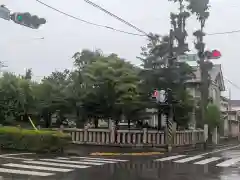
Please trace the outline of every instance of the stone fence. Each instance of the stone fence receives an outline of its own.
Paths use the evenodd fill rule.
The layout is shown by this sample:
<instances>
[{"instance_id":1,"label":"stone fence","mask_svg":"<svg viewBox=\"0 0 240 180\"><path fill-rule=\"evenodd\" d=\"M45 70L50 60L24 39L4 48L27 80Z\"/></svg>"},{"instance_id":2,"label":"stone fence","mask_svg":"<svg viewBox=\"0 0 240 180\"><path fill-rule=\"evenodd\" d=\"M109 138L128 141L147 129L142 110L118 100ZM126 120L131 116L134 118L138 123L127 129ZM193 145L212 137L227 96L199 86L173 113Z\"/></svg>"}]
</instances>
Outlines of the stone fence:
<instances>
[{"instance_id":1,"label":"stone fence","mask_svg":"<svg viewBox=\"0 0 240 180\"><path fill-rule=\"evenodd\" d=\"M142 146L161 147L166 146L165 133L162 131L142 129L144 130L122 130L100 129L75 129L71 128L67 129L65 128L63 131L70 134L72 138L72 142L78 144L104 145L107 146ZM173 139L172 146L178 146L193 145L205 142L205 137L204 130L186 130L184 131L176 131L173 135Z\"/></svg>"}]
</instances>

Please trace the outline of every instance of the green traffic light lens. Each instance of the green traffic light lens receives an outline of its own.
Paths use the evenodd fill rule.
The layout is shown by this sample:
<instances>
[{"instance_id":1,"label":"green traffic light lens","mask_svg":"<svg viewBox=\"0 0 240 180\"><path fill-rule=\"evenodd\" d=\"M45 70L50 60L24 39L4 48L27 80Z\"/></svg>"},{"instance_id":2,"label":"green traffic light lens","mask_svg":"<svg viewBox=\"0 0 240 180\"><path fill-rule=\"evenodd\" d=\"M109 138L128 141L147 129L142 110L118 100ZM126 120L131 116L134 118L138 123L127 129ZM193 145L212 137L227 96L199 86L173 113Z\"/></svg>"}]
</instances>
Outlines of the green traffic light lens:
<instances>
[{"instance_id":1,"label":"green traffic light lens","mask_svg":"<svg viewBox=\"0 0 240 180\"><path fill-rule=\"evenodd\" d=\"M17 19L20 21L22 21L22 16L19 15L18 17L17 15Z\"/></svg>"}]
</instances>

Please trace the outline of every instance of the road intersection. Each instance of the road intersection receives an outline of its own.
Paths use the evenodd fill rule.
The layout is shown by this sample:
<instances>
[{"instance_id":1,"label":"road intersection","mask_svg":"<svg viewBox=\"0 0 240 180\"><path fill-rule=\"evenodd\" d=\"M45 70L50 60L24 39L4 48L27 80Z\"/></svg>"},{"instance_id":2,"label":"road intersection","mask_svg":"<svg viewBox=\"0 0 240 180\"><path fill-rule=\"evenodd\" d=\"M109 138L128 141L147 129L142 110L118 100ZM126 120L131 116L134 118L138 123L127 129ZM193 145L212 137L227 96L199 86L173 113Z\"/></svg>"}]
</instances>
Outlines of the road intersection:
<instances>
[{"instance_id":1,"label":"road intersection","mask_svg":"<svg viewBox=\"0 0 240 180\"><path fill-rule=\"evenodd\" d=\"M192 178L199 180L223 180L226 176L228 180L235 180L240 179L240 173L238 169L240 168L240 145L209 151L198 151L185 153L159 154L156 153L152 155L146 156L127 155L105 156L85 154L85 156L76 156L42 155L31 153L1 154L0 157L0 174L3 180L23 180L27 179L36 180L59 180L80 180L94 180L98 179L119 180L125 179L134 180L139 180L139 178L143 180L177 180L181 179L188 180L192 180Z\"/></svg>"}]
</instances>

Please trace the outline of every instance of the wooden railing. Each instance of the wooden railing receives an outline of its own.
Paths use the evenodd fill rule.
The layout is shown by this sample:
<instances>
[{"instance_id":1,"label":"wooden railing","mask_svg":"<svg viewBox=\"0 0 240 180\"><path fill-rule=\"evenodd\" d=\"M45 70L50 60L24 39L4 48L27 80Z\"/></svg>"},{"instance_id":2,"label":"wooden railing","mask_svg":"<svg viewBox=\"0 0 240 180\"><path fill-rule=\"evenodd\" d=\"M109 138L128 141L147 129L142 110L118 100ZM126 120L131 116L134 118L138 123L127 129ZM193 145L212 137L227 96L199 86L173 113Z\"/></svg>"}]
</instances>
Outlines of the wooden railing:
<instances>
[{"instance_id":1,"label":"wooden railing","mask_svg":"<svg viewBox=\"0 0 240 180\"><path fill-rule=\"evenodd\" d=\"M163 131L149 130L145 129L141 130L116 130L116 131L108 129L74 129L64 129L64 132L70 133L72 138L72 142L78 144L85 144L100 145L135 146L154 146L152 147L165 146L166 144L165 138L165 134ZM177 146L192 145L204 142L204 130L187 130L185 131L178 131L173 134L173 146Z\"/></svg>"}]
</instances>

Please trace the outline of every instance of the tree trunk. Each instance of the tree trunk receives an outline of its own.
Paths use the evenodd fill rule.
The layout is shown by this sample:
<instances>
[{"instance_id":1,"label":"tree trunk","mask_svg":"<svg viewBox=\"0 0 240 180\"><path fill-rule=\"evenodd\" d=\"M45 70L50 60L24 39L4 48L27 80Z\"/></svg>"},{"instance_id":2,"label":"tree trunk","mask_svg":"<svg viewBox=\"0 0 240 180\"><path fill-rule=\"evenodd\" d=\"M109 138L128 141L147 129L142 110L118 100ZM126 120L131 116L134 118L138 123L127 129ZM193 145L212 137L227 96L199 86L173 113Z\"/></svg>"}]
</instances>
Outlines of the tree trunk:
<instances>
[{"instance_id":1,"label":"tree trunk","mask_svg":"<svg viewBox=\"0 0 240 180\"><path fill-rule=\"evenodd\" d=\"M76 116L77 122L80 121L80 111L78 107L76 107Z\"/></svg>"},{"instance_id":2,"label":"tree trunk","mask_svg":"<svg viewBox=\"0 0 240 180\"><path fill-rule=\"evenodd\" d=\"M98 128L99 123L98 125L98 119L96 117L94 120L94 124L95 128Z\"/></svg>"},{"instance_id":3,"label":"tree trunk","mask_svg":"<svg viewBox=\"0 0 240 180\"><path fill-rule=\"evenodd\" d=\"M120 120L118 119L115 120L115 125L118 130L119 128L119 124Z\"/></svg>"},{"instance_id":4,"label":"tree trunk","mask_svg":"<svg viewBox=\"0 0 240 180\"><path fill-rule=\"evenodd\" d=\"M131 122L128 118L128 129L132 128L131 127L130 125L131 123Z\"/></svg>"},{"instance_id":5,"label":"tree trunk","mask_svg":"<svg viewBox=\"0 0 240 180\"><path fill-rule=\"evenodd\" d=\"M45 128L49 128L51 123L51 113L47 110L46 109L43 113L43 118L45 122Z\"/></svg>"}]
</instances>

